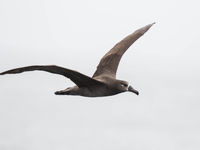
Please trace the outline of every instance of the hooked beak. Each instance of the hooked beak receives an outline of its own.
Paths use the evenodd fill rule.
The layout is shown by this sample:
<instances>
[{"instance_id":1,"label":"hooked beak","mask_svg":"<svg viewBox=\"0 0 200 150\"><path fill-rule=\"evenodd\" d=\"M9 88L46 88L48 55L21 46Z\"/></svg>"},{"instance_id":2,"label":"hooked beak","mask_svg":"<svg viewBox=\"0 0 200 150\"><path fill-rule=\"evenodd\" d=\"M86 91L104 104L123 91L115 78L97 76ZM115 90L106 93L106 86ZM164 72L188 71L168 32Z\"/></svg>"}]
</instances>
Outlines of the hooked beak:
<instances>
[{"instance_id":1,"label":"hooked beak","mask_svg":"<svg viewBox=\"0 0 200 150\"><path fill-rule=\"evenodd\" d=\"M128 89L128 91L135 93L136 95L140 95L138 94L140 93L131 86L129 86Z\"/></svg>"}]
</instances>

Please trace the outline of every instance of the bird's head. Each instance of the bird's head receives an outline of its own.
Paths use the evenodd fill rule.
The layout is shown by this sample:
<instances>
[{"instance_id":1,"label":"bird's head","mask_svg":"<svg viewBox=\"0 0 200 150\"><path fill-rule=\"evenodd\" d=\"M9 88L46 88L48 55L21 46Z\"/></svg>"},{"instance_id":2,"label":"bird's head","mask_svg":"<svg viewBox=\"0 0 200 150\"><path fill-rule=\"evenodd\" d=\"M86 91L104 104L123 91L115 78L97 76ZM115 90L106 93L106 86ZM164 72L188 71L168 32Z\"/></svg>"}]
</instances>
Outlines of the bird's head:
<instances>
[{"instance_id":1,"label":"bird's head","mask_svg":"<svg viewBox=\"0 0 200 150\"><path fill-rule=\"evenodd\" d=\"M139 92L136 90L130 85L129 84L127 81L119 80L118 79L118 84L117 88L122 92L127 92L127 91L135 93L137 95L139 95Z\"/></svg>"}]
</instances>

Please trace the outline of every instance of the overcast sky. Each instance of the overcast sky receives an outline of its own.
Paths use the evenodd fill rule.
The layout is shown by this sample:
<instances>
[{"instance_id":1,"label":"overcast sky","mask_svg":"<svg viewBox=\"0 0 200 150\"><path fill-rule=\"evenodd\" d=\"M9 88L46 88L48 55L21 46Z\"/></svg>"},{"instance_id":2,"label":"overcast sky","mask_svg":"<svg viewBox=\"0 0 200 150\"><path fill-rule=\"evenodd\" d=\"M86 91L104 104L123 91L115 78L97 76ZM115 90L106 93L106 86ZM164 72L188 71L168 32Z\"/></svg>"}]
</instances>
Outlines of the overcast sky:
<instances>
[{"instance_id":1,"label":"overcast sky","mask_svg":"<svg viewBox=\"0 0 200 150\"><path fill-rule=\"evenodd\" d=\"M84 73L90 76L94 73L96 66L103 55L124 37L139 28L153 22L157 22L148 32L129 48L121 60L118 70L117 78L129 81L140 93L139 97L131 93L125 93L109 97L97 98L88 98L76 96L54 96L55 91L64 89L73 85L71 81L61 76L42 72L31 72L15 75L0 76L0 150L7 150L67 150L134 150L200 150L200 130L200 92L200 46L199 42L200 36L200 19L199 0L169 0L165 1L155 0L103 0L99 1L93 0L78 1L54 0L0 0L0 72L17 67L40 64L55 64Z\"/></svg>"}]
</instances>

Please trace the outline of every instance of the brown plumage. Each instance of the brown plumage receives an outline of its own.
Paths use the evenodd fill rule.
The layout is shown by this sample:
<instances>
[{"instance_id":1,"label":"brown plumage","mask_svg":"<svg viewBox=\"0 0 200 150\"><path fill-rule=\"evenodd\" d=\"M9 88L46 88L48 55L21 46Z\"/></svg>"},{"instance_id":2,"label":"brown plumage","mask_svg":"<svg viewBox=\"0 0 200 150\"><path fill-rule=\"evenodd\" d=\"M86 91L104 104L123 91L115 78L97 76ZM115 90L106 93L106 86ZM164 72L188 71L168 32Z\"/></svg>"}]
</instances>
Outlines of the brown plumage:
<instances>
[{"instance_id":1,"label":"brown plumage","mask_svg":"<svg viewBox=\"0 0 200 150\"><path fill-rule=\"evenodd\" d=\"M68 78L76 84L76 86L67 88L67 89L60 91L55 92L56 95L78 95L90 97L106 96L113 95L124 92L129 91L134 93L138 95L140 93L131 86L126 81L118 80L116 78L116 74L119 63L121 59L121 58L128 48L148 30L154 23L152 23L135 31L135 32L129 35L122 40L118 43L108 52L104 55L97 67L97 69L94 74L92 78L73 70L68 69L53 65L38 66L38 65L19 68L14 69L10 70L0 73L0 75L9 74L13 74L20 73L28 71L32 71L36 70L50 72L50 73L59 74L64 76Z\"/></svg>"}]
</instances>

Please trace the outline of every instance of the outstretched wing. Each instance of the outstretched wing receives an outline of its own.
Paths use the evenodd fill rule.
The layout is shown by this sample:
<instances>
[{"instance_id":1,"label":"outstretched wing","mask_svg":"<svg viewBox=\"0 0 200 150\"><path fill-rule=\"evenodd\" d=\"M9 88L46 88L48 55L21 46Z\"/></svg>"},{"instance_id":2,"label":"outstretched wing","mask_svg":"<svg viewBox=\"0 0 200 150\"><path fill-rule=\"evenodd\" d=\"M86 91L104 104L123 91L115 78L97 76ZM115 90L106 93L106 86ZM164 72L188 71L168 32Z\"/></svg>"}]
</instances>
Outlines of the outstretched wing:
<instances>
[{"instance_id":1,"label":"outstretched wing","mask_svg":"<svg viewBox=\"0 0 200 150\"><path fill-rule=\"evenodd\" d=\"M118 43L108 52L104 55L97 67L97 69L93 76L93 78L100 75L105 74L110 75L108 76L116 77L116 74L119 63L122 56L130 46L146 32L154 23L147 25L146 26L141 28L137 30L133 33L124 38L123 40Z\"/></svg>"},{"instance_id":2,"label":"outstretched wing","mask_svg":"<svg viewBox=\"0 0 200 150\"><path fill-rule=\"evenodd\" d=\"M53 65L49 65L43 66L35 65L37 66L30 66L18 68L10 70L0 73L0 75L9 74L13 74L20 73L28 71L32 71L36 70L50 72L50 73L59 74L64 76L68 78L74 82L78 87L85 87L93 85L98 85L103 84L102 82L98 81L87 76L76 71L68 69Z\"/></svg>"}]
</instances>

